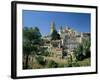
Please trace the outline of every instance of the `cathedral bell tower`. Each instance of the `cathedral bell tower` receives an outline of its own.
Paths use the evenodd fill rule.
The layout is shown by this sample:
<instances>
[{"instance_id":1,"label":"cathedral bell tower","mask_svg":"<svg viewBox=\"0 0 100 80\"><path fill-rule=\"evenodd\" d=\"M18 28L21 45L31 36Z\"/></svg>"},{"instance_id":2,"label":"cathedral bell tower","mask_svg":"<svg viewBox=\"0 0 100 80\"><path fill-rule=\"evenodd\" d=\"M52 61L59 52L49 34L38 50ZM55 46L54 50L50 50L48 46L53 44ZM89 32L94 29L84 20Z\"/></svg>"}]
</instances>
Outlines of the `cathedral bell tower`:
<instances>
[{"instance_id":1,"label":"cathedral bell tower","mask_svg":"<svg viewBox=\"0 0 100 80\"><path fill-rule=\"evenodd\" d=\"M52 34L55 29L55 23L53 22L51 22L50 27L50 34Z\"/></svg>"},{"instance_id":2,"label":"cathedral bell tower","mask_svg":"<svg viewBox=\"0 0 100 80\"><path fill-rule=\"evenodd\" d=\"M61 35L63 31L62 26L60 26L58 33Z\"/></svg>"}]
</instances>

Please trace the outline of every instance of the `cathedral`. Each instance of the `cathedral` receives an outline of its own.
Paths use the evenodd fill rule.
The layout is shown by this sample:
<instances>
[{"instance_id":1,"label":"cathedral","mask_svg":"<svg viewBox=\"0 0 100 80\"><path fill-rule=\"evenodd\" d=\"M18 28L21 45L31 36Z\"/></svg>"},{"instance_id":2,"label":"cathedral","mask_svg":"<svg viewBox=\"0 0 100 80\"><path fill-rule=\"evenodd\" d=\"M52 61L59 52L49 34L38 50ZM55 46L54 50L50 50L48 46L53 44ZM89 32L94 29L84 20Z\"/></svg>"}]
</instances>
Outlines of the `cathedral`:
<instances>
[{"instance_id":1,"label":"cathedral","mask_svg":"<svg viewBox=\"0 0 100 80\"><path fill-rule=\"evenodd\" d=\"M90 38L90 33L88 32L83 32L85 33L79 32L78 32L74 30L69 27L65 27L63 30L62 26L59 27L59 31L58 29L57 31L60 36L60 39L56 40L51 40L51 36L50 36L54 31L55 29L56 31L55 24L54 22L51 22L50 29L50 31L49 35L43 37L44 43L45 44L41 47L46 47L48 51L49 52L54 53L53 56L61 58L66 58L68 54L69 54L73 53L74 49L78 47L77 46L81 43L82 43L82 39L85 38Z\"/></svg>"}]
</instances>

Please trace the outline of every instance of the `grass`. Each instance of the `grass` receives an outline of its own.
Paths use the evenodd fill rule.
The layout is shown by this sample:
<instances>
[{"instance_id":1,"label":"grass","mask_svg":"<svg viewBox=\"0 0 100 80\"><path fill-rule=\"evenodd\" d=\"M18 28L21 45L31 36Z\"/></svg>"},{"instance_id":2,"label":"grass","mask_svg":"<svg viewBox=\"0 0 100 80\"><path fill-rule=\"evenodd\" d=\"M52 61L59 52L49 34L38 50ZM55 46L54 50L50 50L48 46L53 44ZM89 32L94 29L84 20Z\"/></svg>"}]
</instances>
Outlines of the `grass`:
<instances>
[{"instance_id":1,"label":"grass","mask_svg":"<svg viewBox=\"0 0 100 80\"><path fill-rule=\"evenodd\" d=\"M53 57L46 57L47 60L53 60L59 64L59 67L66 67L67 64L68 66L68 61L65 59L60 59L56 57L55 58ZM87 59L83 59L82 61L77 61L77 63L78 63L80 67L85 66L91 66L91 59L89 58L85 58Z\"/></svg>"},{"instance_id":2,"label":"grass","mask_svg":"<svg viewBox=\"0 0 100 80\"><path fill-rule=\"evenodd\" d=\"M78 64L81 66L91 66L91 59L89 58L87 58L81 61L78 61Z\"/></svg>"},{"instance_id":3,"label":"grass","mask_svg":"<svg viewBox=\"0 0 100 80\"><path fill-rule=\"evenodd\" d=\"M45 60L46 58L46 62L50 61L51 60L55 62L55 64L56 62L58 66L56 67L60 68L63 67L61 68L66 67L71 67L70 65L72 65L72 67L81 67L87 66L91 66L91 59L89 58L87 58L81 61L78 61L73 64L72 62L70 63L67 59L63 59L55 57L44 57ZM37 69L50 68L54 68L52 67L48 67L48 65L47 67L48 63L46 63L43 65L40 64L35 61L29 63L31 67L30 69Z\"/></svg>"}]
</instances>

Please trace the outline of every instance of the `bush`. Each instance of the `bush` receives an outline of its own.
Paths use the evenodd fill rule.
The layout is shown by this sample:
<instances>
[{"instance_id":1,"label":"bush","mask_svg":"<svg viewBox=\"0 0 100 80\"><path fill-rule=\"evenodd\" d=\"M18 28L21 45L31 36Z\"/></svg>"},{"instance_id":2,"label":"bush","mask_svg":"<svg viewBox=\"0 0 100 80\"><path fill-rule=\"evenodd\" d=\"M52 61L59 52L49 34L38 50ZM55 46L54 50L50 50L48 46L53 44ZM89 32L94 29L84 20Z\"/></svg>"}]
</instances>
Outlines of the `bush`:
<instances>
[{"instance_id":1,"label":"bush","mask_svg":"<svg viewBox=\"0 0 100 80\"><path fill-rule=\"evenodd\" d=\"M81 52L76 55L76 59L81 61L82 60L84 59L84 56Z\"/></svg>"},{"instance_id":2,"label":"bush","mask_svg":"<svg viewBox=\"0 0 100 80\"><path fill-rule=\"evenodd\" d=\"M72 67L72 62L68 62L69 63L65 66L69 67Z\"/></svg>"},{"instance_id":3,"label":"bush","mask_svg":"<svg viewBox=\"0 0 100 80\"><path fill-rule=\"evenodd\" d=\"M59 62L58 67L66 67L64 65L66 64L60 63Z\"/></svg>"},{"instance_id":4,"label":"bush","mask_svg":"<svg viewBox=\"0 0 100 80\"><path fill-rule=\"evenodd\" d=\"M68 67L79 67L80 66L78 62L68 62L68 64L67 62L65 66Z\"/></svg>"},{"instance_id":5,"label":"bush","mask_svg":"<svg viewBox=\"0 0 100 80\"><path fill-rule=\"evenodd\" d=\"M58 67L58 65L55 61L51 60L49 60L47 64L47 67L50 68L54 68Z\"/></svg>"},{"instance_id":6,"label":"bush","mask_svg":"<svg viewBox=\"0 0 100 80\"><path fill-rule=\"evenodd\" d=\"M77 59L73 59L72 56L73 55L69 55L68 59L67 57L67 62L65 66L70 67L76 67L80 66L77 61Z\"/></svg>"},{"instance_id":7,"label":"bush","mask_svg":"<svg viewBox=\"0 0 100 80\"><path fill-rule=\"evenodd\" d=\"M78 62L72 62L72 67L79 67L80 66Z\"/></svg>"},{"instance_id":8,"label":"bush","mask_svg":"<svg viewBox=\"0 0 100 80\"><path fill-rule=\"evenodd\" d=\"M91 56L90 45L91 47L90 39L85 38L87 39L84 38L81 44L80 43L76 49L75 49L74 53L76 57L76 59L81 61L82 60Z\"/></svg>"},{"instance_id":9,"label":"bush","mask_svg":"<svg viewBox=\"0 0 100 80\"><path fill-rule=\"evenodd\" d=\"M36 58L37 62L38 63L42 65L45 65L46 61L47 60L43 60L45 59L41 56L37 56Z\"/></svg>"},{"instance_id":10,"label":"bush","mask_svg":"<svg viewBox=\"0 0 100 80\"><path fill-rule=\"evenodd\" d=\"M51 54L47 51L44 52L40 54L44 56L49 56Z\"/></svg>"}]
</instances>

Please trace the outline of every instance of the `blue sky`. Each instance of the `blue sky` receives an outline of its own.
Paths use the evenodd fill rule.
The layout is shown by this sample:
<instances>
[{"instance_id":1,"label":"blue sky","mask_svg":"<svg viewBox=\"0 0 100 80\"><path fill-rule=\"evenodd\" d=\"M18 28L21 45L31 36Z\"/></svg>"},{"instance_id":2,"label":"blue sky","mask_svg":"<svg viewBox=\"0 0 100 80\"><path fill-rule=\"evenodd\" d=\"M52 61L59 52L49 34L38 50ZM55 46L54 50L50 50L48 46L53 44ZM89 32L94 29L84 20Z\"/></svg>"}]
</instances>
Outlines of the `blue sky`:
<instances>
[{"instance_id":1,"label":"blue sky","mask_svg":"<svg viewBox=\"0 0 100 80\"><path fill-rule=\"evenodd\" d=\"M22 16L23 18L22 17L23 21L23 27L33 27L37 26L39 29L42 35L46 35L50 33L50 24L53 20L55 23L55 27L57 31L61 25L64 29L67 25L68 26L73 29L79 32L90 32L90 28L91 24L90 26L91 15L88 13L78 13L62 12L58 12L42 11L27 10L23 10Z\"/></svg>"}]
</instances>

